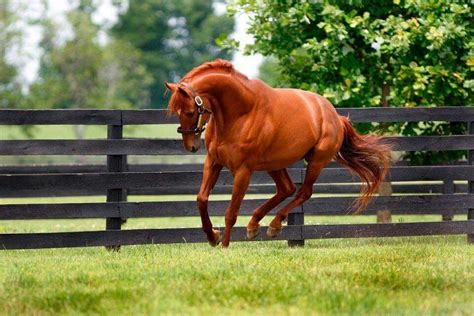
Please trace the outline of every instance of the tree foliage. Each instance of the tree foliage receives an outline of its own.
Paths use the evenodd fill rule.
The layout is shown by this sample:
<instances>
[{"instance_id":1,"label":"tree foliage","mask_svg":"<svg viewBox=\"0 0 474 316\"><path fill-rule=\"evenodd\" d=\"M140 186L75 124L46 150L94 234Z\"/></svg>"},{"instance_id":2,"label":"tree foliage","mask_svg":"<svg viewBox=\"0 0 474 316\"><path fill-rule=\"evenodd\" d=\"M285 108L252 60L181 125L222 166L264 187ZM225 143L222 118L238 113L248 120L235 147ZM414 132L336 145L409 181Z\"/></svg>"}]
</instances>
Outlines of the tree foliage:
<instances>
[{"instance_id":1,"label":"tree foliage","mask_svg":"<svg viewBox=\"0 0 474 316\"><path fill-rule=\"evenodd\" d=\"M258 72L259 70L258 78L262 80L268 84L273 87L279 87L282 85L281 72L278 62L275 58L269 57L264 59L260 66Z\"/></svg>"},{"instance_id":2,"label":"tree foliage","mask_svg":"<svg viewBox=\"0 0 474 316\"><path fill-rule=\"evenodd\" d=\"M40 45L44 52L41 58L39 76L38 80L30 86L30 97L32 106L42 108L113 108L144 107L148 106L149 98L147 89L152 79L140 63L141 57L139 52L127 43L112 39L102 46L98 41L98 34L100 27L92 22L91 16L95 9L91 1L80 1L77 7L68 12L67 17L73 31L73 37L63 43L59 43L57 36L58 31L55 23L46 17L42 17L39 22L43 30L43 37Z\"/></svg>"},{"instance_id":3,"label":"tree foliage","mask_svg":"<svg viewBox=\"0 0 474 316\"><path fill-rule=\"evenodd\" d=\"M472 94L474 87L472 72L474 65L474 48L472 18L472 8L466 1L430 0L361 0L281 1L237 0L228 8L231 15L243 10L252 16L249 31L255 38L255 43L246 47L248 53L259 53L277 58L282 72L281 80L287 85L318 92L340 107L382 106L464 106L473 104ZM422 123L390 124L390 131L411 135L418 134L463 133L465 125L434 122ZM460 154L437 153L423 154L409 155L410 159L416 162L441 160L455 157Z\"/></svg>"},{"instance_id":4,"label":"tree foliage","mask_svg":"<svg viewBox=\"0 0 474 316\"><path fill-rule=\"evenodd\" d=\"M13 12L10 1L4 0L0 2L0 108L14 108L21 107L23 103L23 97L20 84L17 79L18 72L17 69L8 58L9 49L13 46L21 41L21 34L15 25L18 19L17 15Z\"/></svg>"},{"instance_id":5,"label":"tree foliage","mask_svg":"<svg viewBox=\"0 0 474 316\"><path fill-rule=\"evenodd\" d=\"M212 60L218 57L223 58L231 58L230 53L222 50L215 43L216 39L225 34L231 33L234 26L234 20L225 15L217 15L213 7L214 1L210 0L178 0L174 1L158 0L146 0L142 1L130 1L128 10L119 16L119 21L112 31L114 36L130 43L142 53L142 62L153 78L153 83L150 88L151 102L152 107L164 107L166 103L164 97L164 82L177 80L192 68L206 61Z\"/></svg>"}]
</instances>

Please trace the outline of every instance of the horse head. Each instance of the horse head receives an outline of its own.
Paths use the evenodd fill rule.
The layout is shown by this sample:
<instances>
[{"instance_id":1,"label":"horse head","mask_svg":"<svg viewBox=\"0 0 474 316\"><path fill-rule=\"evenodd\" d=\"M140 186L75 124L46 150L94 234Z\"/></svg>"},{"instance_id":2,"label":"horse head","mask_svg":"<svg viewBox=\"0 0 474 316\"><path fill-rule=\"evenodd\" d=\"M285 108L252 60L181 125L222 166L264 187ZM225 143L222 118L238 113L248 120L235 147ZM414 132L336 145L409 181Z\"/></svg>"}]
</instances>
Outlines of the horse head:
<instances>
[{"instance_id":1,"label":"horse head","mask_svg":"<svg viewBox=\"0 0 474 316\"><path fill-rule=\"evenodd\" d=\"M182 134L183 144L186 150L194 153L199 150L201 143L200 137L210 117L211 112L205 105L203 100L187 82L181 82L176 84L172 83L165 83L166 88L172 93L168 108L169 112L177 116L180 123L177 131Z\"/></svg>"}]
</instances>

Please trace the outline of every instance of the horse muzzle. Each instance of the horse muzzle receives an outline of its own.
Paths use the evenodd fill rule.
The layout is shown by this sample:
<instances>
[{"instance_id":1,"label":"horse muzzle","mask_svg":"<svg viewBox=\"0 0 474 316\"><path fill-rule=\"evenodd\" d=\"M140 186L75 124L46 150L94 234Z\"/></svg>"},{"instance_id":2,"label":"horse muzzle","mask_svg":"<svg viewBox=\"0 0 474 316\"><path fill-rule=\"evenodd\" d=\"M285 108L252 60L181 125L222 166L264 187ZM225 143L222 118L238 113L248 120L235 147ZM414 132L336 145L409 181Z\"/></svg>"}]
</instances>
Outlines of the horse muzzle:
<instances>
[{"instance_id":1,"label":"horse muzzle","mask_svg":"<svg viewBox=\"0 0 474 316\"><path fill-rule=\"evenodd\" d=\"M200 148L201 146L201 142L200 135L198 136L192 136L190 134L190 137L183 137L183 141L185 149L190 152L192 153L196 153ZM191 136L193 139L190 139Z\"/></svg>"}]
</instances>

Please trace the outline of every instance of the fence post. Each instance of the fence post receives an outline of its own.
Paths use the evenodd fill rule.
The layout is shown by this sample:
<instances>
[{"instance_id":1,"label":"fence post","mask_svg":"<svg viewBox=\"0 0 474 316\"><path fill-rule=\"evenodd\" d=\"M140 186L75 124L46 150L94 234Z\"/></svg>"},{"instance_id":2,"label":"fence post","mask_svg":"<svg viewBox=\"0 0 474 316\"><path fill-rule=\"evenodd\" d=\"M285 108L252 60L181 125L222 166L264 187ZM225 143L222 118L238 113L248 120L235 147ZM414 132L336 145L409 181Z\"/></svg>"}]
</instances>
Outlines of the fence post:
<instances>
[{"instance_id":1,"label":"fence post","mask_svg":"<svg viewBox=\"0 0 474 316\"><path fill-rule=\"evenodd\" d=\"M468 164L472 167L474 164L474 150L469 150L468 153ZM469 179L468 182L468 193L470 194L474 194L474 183L473 179ZM474 121L470 121L469 123L468 121L468 133L473 136L474 132ZM468 210L468 214L467 219L470 220L474 220L474 208L469 208ZM474 234L468 234L467 237L467 242L473 244L474 242Z\"/></svg>"},{"instance_id":2,"label":"fence post","mask_svg":"<svg viewBox=\"0 0 474 316\"><path fill-rule=\"evenodd\" d=\"M288 214L287 225L304 225L304 209L303 204L296 208L292 212ZM304 181L305 173L306 173L305 168L306 167L304 162L301 160L293 166L301 168L299 175L299 179L297 187L299 191L301 185ZM303 232L301 230L301 239L293 240L288 240L288 247L304 247L305 242L302 236Z\"/></svg>"},{"instance_id":3,"label":"fence post","mask_svg":"<svg viewBox=\"0 0 474 316\"><path fill-rule=\"evenodd\" d=\"M376 214L377 218L377 223L391 223L392 221L391 211L389 210L378 210ZM379 193L380 196L391 196L393 192L392 186L391 182L382 182L380 186Z\"/></svg>"},{"instance_id":4,"label":"fence post","mask_svg":"<svg viewBox=\"0 0 474 316\"><path fill-rule=\"evenodd\" d=\"M451 179L447 179L443 180L443 194L454 194L455 189L454 185L454 181ZM451 210L447 210L447 212L443 213L442 216L442 220L445 221L452 221L454 216L454 212Z\"/></svg>"},{"instance_id":5,"label":"fence post","mask_svg":"<svg viewBox=\"0 0 474 316\"><path fill-rule=\"evenodd\" d=\"M107 172L122 172L126 171L127 165L127 155L107 155ZM107 189L107 202L118 202L127 200L127 193L126 189L120 188L116 188L112 189ZM123 139L123 125L108 125L108 139ZM106 230L121 230L122 218L118 217L112 217L106 219ZM109 250L117 251L120 249L120 245L114 245L116 246L106 247Z\"/></svg>"},{"instance_id":6,"label":"fence post","mask_svg":"<svg viewBox=\"0 0 474 316\"><path fill-rule=\"evenodd\" d=\"M302 205L292 211L289 215L288 213L288 220L287 224L290 225L304 225L304 216L303 205ZM300 247L304 246L306 240L302 239L297 239L299 240L288 240L288 246L291 247Z\"/></svg>"}]
</instances>

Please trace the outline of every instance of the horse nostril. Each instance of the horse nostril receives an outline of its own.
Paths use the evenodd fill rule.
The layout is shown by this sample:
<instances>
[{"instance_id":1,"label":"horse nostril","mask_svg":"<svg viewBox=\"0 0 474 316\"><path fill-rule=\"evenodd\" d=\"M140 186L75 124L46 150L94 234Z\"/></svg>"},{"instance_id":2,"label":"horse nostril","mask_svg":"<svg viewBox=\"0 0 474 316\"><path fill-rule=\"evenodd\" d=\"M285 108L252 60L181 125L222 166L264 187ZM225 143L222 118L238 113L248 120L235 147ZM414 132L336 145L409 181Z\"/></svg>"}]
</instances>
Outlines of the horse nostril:
<instances>
[{"instance_id":1,"label":"horse nostril","mask_svg":"<svg viewBox=\"0 0 474 316\"><path fill-rule=\"evenodd\" d=\"M194 146L192 146L191 152L196 153L194 152L198 152L196 151L199 149Z\"/></svg>"}]
</instances>

